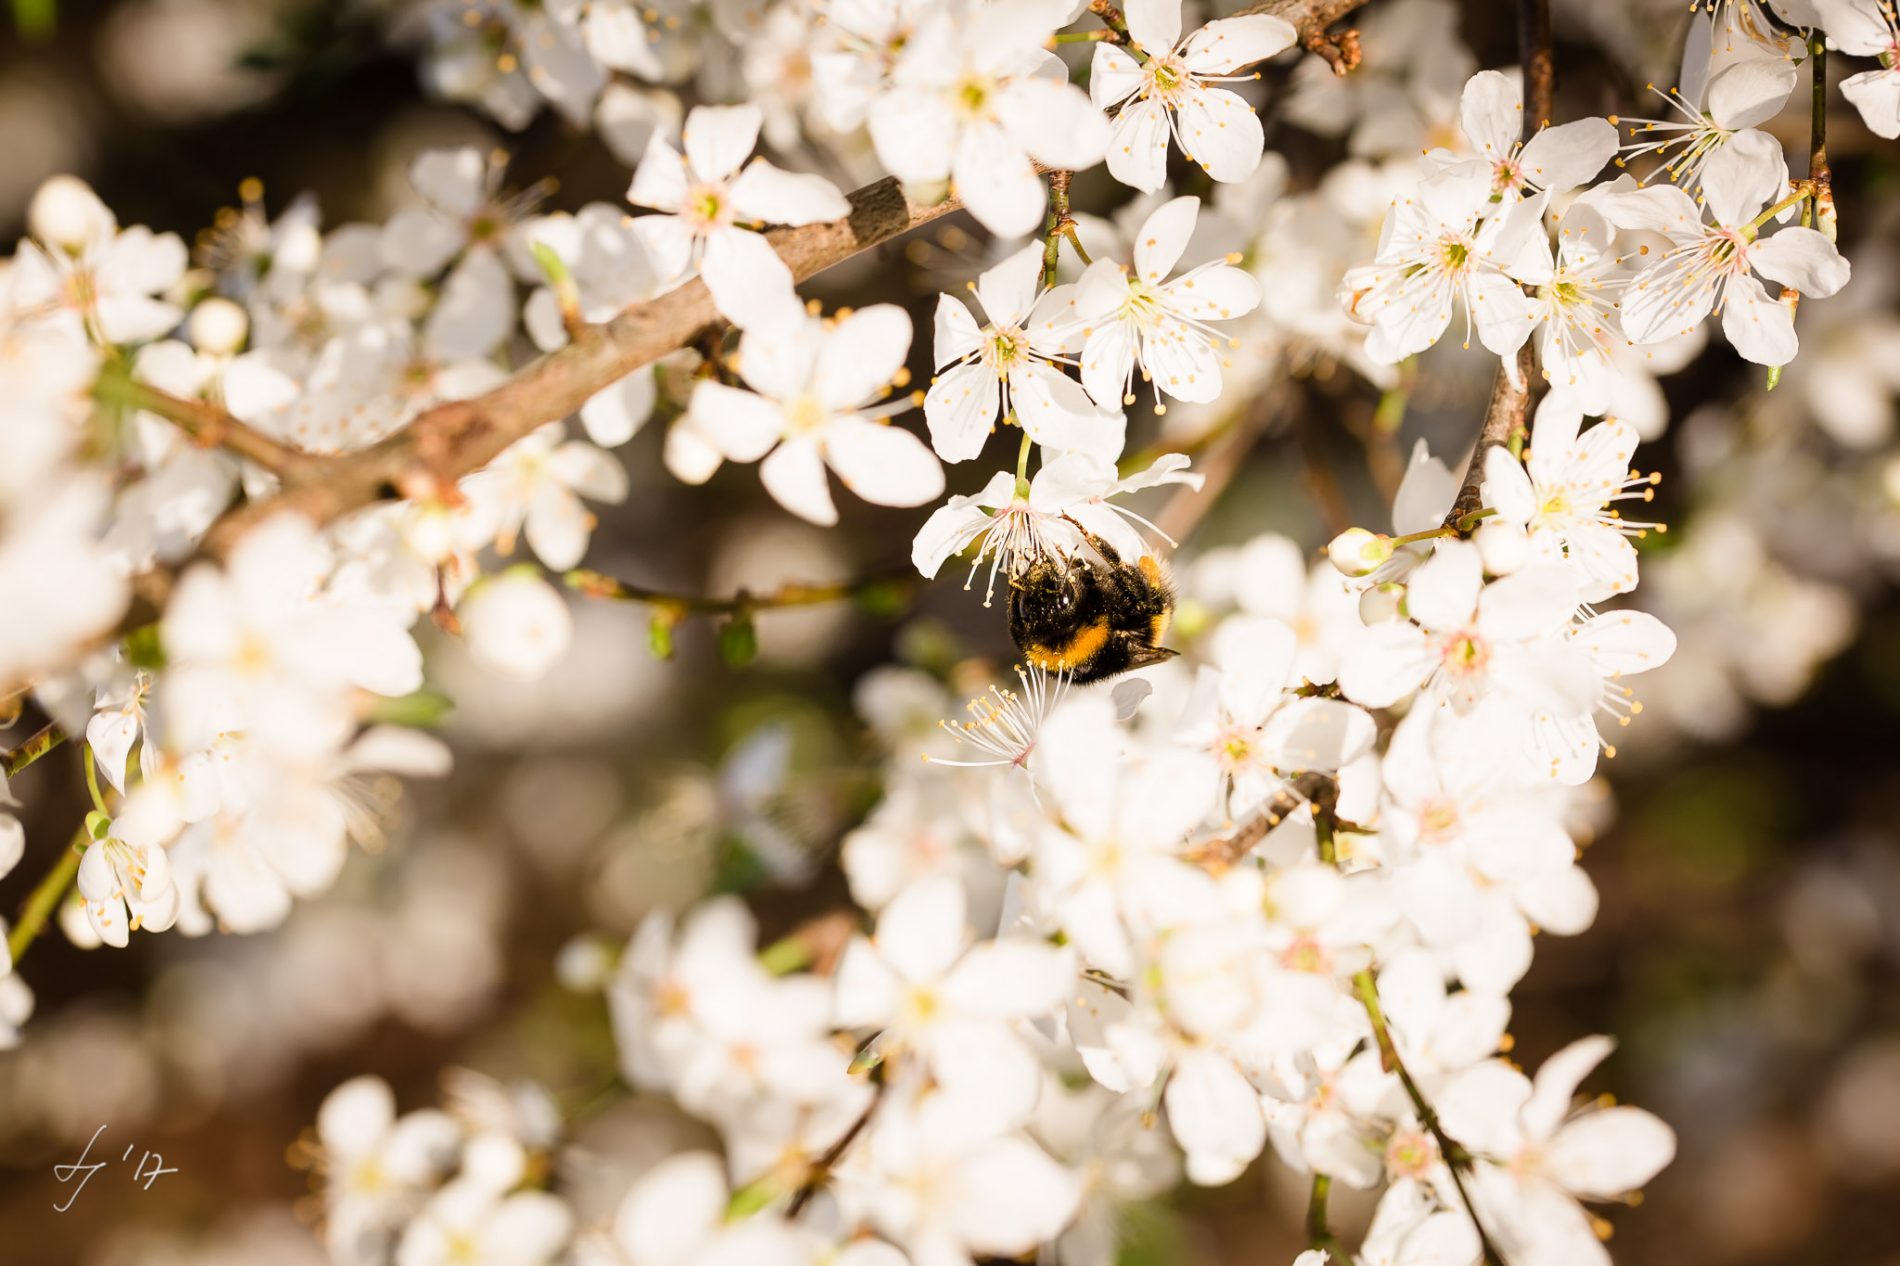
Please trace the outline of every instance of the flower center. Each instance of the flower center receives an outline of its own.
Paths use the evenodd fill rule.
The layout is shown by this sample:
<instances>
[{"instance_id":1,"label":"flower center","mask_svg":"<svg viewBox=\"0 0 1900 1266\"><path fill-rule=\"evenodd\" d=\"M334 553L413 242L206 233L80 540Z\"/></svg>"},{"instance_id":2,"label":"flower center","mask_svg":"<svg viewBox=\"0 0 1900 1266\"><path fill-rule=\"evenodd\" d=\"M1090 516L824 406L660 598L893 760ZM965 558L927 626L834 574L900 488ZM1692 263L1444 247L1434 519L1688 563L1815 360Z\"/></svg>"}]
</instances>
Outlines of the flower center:
<instances>
[{"instance_id":1,"label":"flower center","mask_svg":"<svg viewBox=\"0 0 1900 1266\"><path fill-rule=\"evenodd\" d=\"M734 219L723 185L697 185L689 188L681 212L696 232L702 233L730 225Z\"/></svg>"},{"instance_id":2,"label":"flower center","mask_svg":"<svg viewBox=\"0 0 1900 1266\"><path fill-rule=\"evenodd\" d=\"M1143 91L1144 96L1156 98L1167 104L1174 104L1192 83L1192 78L1180 58L1171 55L1151 57L1144 65L1146 81Z\"/></svg>"},{"instance_id":3,"label":"flower center","mask_svg":"<svg viewBox=\"0 0 1900 1266\"><path fill-rule=\"evenodd\" d=\"M989 345L987 349L988 357L999 377L1006 376L1007 370L1019 361L1027 358L1028 337L1020 327L992 328Z\"/></svg>"},{"instance_id":4,"label":"flower center","mask_svg":"<svg viewBox=\"0 0 1900 1266\"><path fill-rule=\"evenodd\" d=\"M1458 273L1465 270L1470 260L1470 245L1460 237L1453 235L1448 235L1441 239L1440 250L1443 266L1447 272Z\"/></svg>"},{"instance_id":5,"label":"flower center","mask_svg":"<svg viewBox=\"0 0 1900 1266\"><path fill-rule=\"evenodd\" d=\"M812 395L806 394L797 397L786 404L783 410L789 434L794 435L808 434L821 428L829 417L828 412L822 403Z\"/></svg>"},{"instance_id":6,"label":"flower center","mask_svg":"<svg viewBox=\"0 0 1900 1266\"><path fill-rule=\"evenodd\" d=\"M1124 316L1133 320L1145 328L1154 325L1163 314L1161 292L1138 277L1131 276L1128 281L1128 295L1123 305Z\"/></svg>"},{"instance_id":7,"label":"flower center","mask_svg":"<svg viewBox=\"0 0 1900 1266\"><path fill-rule=\"evenodd\" d=\"M1451 672L1467 676L1479 674L1487 667L1491 651L1483 639L1473 632L1466 631L1456 634L1447 640L1443 655L1443 664Z\"/></svg>"},{"instance_id":8,"label":"flower center","mask_svg":"<svg viewBox=\"0 0 1900 1266\"><path fill-rule=\"evenodd\" d=\"M996 87L995 80L982 76L972 76L959 83L954 91L954 105L967 119L980 120L989 118L991 114L990 103Z\"/></svg>"}]
</instances>

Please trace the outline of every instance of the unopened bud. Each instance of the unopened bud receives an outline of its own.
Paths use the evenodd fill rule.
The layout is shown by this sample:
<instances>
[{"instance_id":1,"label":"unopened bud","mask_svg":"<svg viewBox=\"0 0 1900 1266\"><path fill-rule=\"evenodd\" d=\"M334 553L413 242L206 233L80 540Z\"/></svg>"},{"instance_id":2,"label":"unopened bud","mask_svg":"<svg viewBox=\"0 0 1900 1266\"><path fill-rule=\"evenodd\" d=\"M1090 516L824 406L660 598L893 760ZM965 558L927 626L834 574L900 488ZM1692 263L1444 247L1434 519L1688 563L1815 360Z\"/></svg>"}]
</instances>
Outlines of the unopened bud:
<instances>
[{"instance_id":1,"label":"unopened bud","mask_svg":"<svg viewBox=\"0 0 1900 1266\"><path fill-rule=\"evenodd\" d=\"M56 175L43 183L34 195L28 210L28 227L33 236L46 245L77 254L94 244L110 237L116 228L116 220L112 213L84 181L69 175Z\"/></svg>"},{"instance_id":2,"label":"unopened bud","mask_svg":"<svg viewBox=\"0 0 1900 1266\"><path fill-rule=\"evenodd\" d=\"M1335 537L1327 547L1328 558L1339 572L1349 577L1357 577L1367 575L1392 556L1393 548L1390 538L1361 528L1351 528Z\"/></svg>"},{"instance_id":3,"label":"unopened bud","mask_svg":"<svg viewBox=\"0 0 1900 1266\"><path fill-rule=\"evenodd\" d=\"M187 322L187 336L199 351L215 355L232 355L240 349L248 336L249 318L245 310L233 301L213 296L200 302L192 311Z\"/></svg>"},{"instance_id":4,"label":"unopened bud","mask_svg":"<svg viewBox=\"0 0 1900 1266\"><path fill-rule=\"evenodd\" d=\"M1479 551L1485 570L1495 576L1507 576L1521 569L1529 561L1530 549L1528 534L1521 525L1495 518L1484 520L1471 538Z\"/></svg>"}]
</instances>

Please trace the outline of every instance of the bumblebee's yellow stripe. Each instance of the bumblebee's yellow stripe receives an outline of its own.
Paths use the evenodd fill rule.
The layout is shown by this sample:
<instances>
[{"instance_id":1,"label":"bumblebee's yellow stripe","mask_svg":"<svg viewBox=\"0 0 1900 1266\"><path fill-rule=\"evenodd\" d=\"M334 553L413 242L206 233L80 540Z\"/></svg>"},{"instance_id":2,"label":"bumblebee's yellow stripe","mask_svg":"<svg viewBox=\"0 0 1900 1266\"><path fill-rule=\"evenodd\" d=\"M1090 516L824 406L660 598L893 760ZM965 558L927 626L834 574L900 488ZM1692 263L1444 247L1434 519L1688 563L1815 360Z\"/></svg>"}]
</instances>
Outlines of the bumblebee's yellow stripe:
<instances>
[{"instance_id":1,"label":"bumblebee's yellow stripe","mask_svg":"<svg viewBox=\"0 0 1900 1266\"><path fill-rule=\"evenodd\" d=\"M1108 639L1110 630L1108 620L1104 619L1080 628L1065 644L1053 647L1037 644L1026 648L1026 657L1030 664L1045 671L1060 671L1074 669L1086 663L1101 651Z\"/></svg>"},{"instance_id":2,"label":"bumblebee's yellow stripe","mask_svg":"<svg viewBox=\"0 0 1900 1266\"><path fill-rule=\"evenodd\" d=\"M1152 618L1151 625L1151 645L1159 646L1164 639L1170 624L1172 613L1172 608L1166 608Z\"/></svg>"},{"instance_id":3,"label":"bumblebee's yellow stripe","mask_svg":"<svg viewBox=\"0 0 1900 1266\"><path fill-rule=\"evenodd\" d=\"M1162 574L1160 565L1157 559L1151 555L1143 555L1138 560L1137 565L1142 574L1152 583L1159 584L1162 580Z\"/></svg>"}]
</instances>

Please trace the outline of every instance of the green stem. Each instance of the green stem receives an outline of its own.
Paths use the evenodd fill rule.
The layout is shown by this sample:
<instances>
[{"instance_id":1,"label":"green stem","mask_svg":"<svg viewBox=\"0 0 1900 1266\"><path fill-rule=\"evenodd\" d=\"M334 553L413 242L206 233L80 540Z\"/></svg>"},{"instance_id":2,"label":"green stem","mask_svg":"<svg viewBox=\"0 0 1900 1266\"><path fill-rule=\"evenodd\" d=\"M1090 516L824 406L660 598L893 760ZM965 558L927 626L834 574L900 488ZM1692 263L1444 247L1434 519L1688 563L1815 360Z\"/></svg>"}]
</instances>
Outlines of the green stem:
<instances>
[{"instance_id":1,"label":"green stem","mask_svg":"<svg viewBox=\"0 0 1900 1266\"><path fill-rule=\"evenodd\" d=\"M588 596L650 605L674 614L676 619L691 615L727 616L769 609L819 605L868 597L888 589L908 593L914 578L909 572L887 572L841 582L786 582L764 595L741 592L729 598L681 594L638 585L587 569L574 569L563 574L563 581L569 587Z\"/></svg>"},{"instance_id":2,"label":"green stem","mask_svg":"<svg viewBox=\"0 0 1900 1266\"><path fill-rule=\"evenodd\" d=\"M1375 979L1369 967L1354 974L1352 983L1370 1024L1383 1067L1397 1076L1420 1122L1435 1141L1451 1175L1454 1186L1479 1238L1484 1262L1489 1266L1506 1266L1488 1235L1467 1190L1463 1176L1472 1166L1473 1158L1469 1152L1445 1133L1436 1114L1401 1059L1384 1015Z\"/></svg>"},{"instance_id":3,"label":"green stem","mask_svg":"<svg viewBox=\"0 0 1900 1266\"><path fill-rule=\"evenodd\" d=\"M1762 212L1740 231L1745 240L1753 241L1759 229L1795 203L1809 199L1812 195L1810 182L1802 181L1800 187Z\"/></svg>"},{"instance_id":4,"label":"green stem","mask_svg":"<svg viewBox=\"0 0 1900 1266\"><path fill-rule=\"evenodd\" d=\"M8 934L7 943L11 958L16 966L65 896L76 876L88 836L83 826L54 866L32 891L23 907L19 918Z\"/></svg>"},{"instance_id":5,"label":"green stem","mask_svg":"<svg viewBox=\"0 0 1900 1266\"><path fill-rule=\"evenodd\" d=\"M3 759L5 774L9 777L16 775L62 744L68 736L55 724L49 724L23 742L20 746L5 754Z\"/></svg>"},{"instance_id":6,"label":"green stem","mask_svg":"<svg viewBox=\"0 0 1900 1266\"><path fill-rule=\"evenodd\" d=\"M1052 36L1052 43L1059 45L1075 43L1113 41L1118 38L1112 30L1102 29L1079 32L1062 32Z\"/></svg>"},{"instance_id":7,"label":"green stem","mask_svg":"<svg viewBox=\"0 0 1900 1266\"><path fill-rule=\"evenodd\" d=\"M95 758L89 745L82 748L85 775L87 786L96 810L102 815L110 817L110 811L107 805L97 777Z\"/></svg>"},{"instance_id":8,"label":"green stem","mask_svg":"<svg viewBox=\"0 0 1900 1266\"><path fill-rule=\"evenodd\" d=\"M1020 443L1016 469L1016 497L1025 498L1029 495L1030 485L1028 474L1028 467L1033 445L1032 439L1025 430Z\"/></svg>"}]
</instances>

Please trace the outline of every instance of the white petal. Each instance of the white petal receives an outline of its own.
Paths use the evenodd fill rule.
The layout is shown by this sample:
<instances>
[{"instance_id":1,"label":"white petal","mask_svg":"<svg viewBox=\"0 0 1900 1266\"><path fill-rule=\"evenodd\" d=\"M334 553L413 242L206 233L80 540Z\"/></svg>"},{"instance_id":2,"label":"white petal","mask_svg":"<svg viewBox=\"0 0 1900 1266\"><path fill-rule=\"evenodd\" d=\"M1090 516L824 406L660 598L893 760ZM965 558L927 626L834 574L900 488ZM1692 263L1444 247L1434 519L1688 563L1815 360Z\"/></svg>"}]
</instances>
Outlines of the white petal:
<instances>
[{"instance_id":1,"label":"white petal","mask_svg":"<svg viewBox=\"0 0 1900 1266\"><path fill-rule=\"evenodd\" d=\"M903 309L890 303L859 309L827 333L818 356L811 384L820 400L832 409L848 409L867 403L892 382L907 359L912 333L911 319Z\"/></svg>"},{"instance_id":2,"label":"white petal","mask_svg":"<svg viewBox=\"0 0 1900 1266\"><path fill-rule=\"evenodd\" d=\"M730 185L729 194L733 208L745 219L774 224L799 226L832 221L849 216L850 203L831 181L814 174L797 174L785 171L762 159L756 159Z\"/></svg>"},{"instance_id":3,"label":"white petal","mask_svg":"<svg viewBox=\"0 0 1900 1266\"><path fill-rule=\"evenodd\" d=\"M944 492L945 483L942 467L930 448L907 430L854 417L837 418L825 431L825 458L844 486L872 505L915 506L934 500Z\"/></svg>"},{"instance_id":4,"label":"white petal","mask_svg":"<svg viewBox=\"0 0 1900 1266\"><path fill-rule=\"evenodd\" d=\"M1569 1192L1587 1199L1615 1199L1646 1184L1675 1157L1675 1137L1672 1130L1656 1116L1635 1107L1613 1107L1592 1112L1562 1127L1543 1155L1547 1172Z\"/></svg>"},{"instance_id":5,"label":"white petal","mask_svg":"<svg viewBox=\"0 0 1900 1266\"><path fill-rule=\"evenodd\" d=\"M1147 217L1134 236L1133 259L1137 275L1151 284L1158 284L1171 272L1185 249L1197 223L1200 201L1197 197L1183 196L1164 203Z\"/></svg>"},{"instance_id":6,"label":"white petal","mask_svg":"<svg viewBox=\"0 0 1900 1266\"><path fill-rule=\"evenodd\" d=\"M885 959L909 982L932 982L943 976L957 960L967 942L965 894L959 881L945 876L935 876L917 881L898 894L880 915L874 944Z\"/></svg>"},{"instance_id":7,"label":"white petal","mask_svg":"<svg viewBox=\"0 0 1900 1266\"><path fill-rule=\"evenodd\" d=\"M934 345L933 351L935 367L940 372L947 366L978 350L982 341L981 331L966 305L948 294L940 294L935 312L933 329Z\"/></svg>"},{"instance_id":8,"label":"white petal","mask_svg":"<svg viewBox=\"0 0 1900 1266\"><path fill-rule=\"evenodd\" d=\"M728 459L745 462L756 461L763 457L783 434L784 417L778 404L753 393L710 380L701 380L695 385L690 414L695 431Z\"/></svg>"},{"instance_id":9,"label":"white petal","mask_svg":"<svg viewBox=\"0 0 1900 1266\"><path fill-rule=\"evenodd\" d=\"M1526 180L1537 188L1558 191L1573 189L1591 181L1616 154L1619 140L1616 127L1605 119L1590 118L1543 129L1526 144L1519 158L1519 165Z\"/></svg>"},{"instance_id":10,"label":"white petal","mask_svg":"<svg viewBox=\"0 0 1900 1266\"><path fill-rule=\"evenodd\" d=\"M1109 144L1109 127L1101 112L1083 91L1066 83L1038 77L1018 79L1002 90L996 103L998 117L1013 142L1033 158L1052 168L1083 170L1102 161Z\"/></svg>"},{"instance_id":11,"label":"white petal","mask_svg":"<svg viewBox=\"0 0 1900 1266\"><path fill-rule=\"evenodd\" d=\"M802 315L790 270L762 235L733 227L712 232L708 237L700 271L720 313L741 328L799 319Z\"/></svg>"},{"instance_id":12,"label":"white petal","mask_svg":"<svg viewBox=\"0 0 1900 1266\"><path fill-rule=\"evenodd\" d=\"M976 291L990 322L999 327L1021 325L1030 312L1042 280L1042 245L1033 243L1017 251L978 276Z\"/></svg>"},{"instance_id":13,"label":"white petal","mask_svg":"<svg viewBox=\"0 0 1900 1266\"><path fill-rule=\"evenodd\" d=\"M649 140L626 196L630 203L665 212L678 212L684 201L690 184L684 158L656 132Z\"/></svg>"},{"instance_id":14,"label":"white petal","mask_svg":"<svg viewBox=\"0 0 1900 1266\"><path fill-rule=\"evenodd\" d=\"M1139 63L1125 51L1114 45L1104 42L1097 44L1092 60L1089 81L1090 96L1095 105L1104 109L1135 94L1141 86L1142 76ZM1124 117L1128 111L1148 102L1130 104L1123 112Z\"/></svg>"},{"instance_id":15,"label":"white petal","mask_svg":"<svg viewBox=\"0 0 1900 1266\"><path fill-rule=\"evenodd\" d=\"M1163 1095L1172 1133L1187 1155L1188 1177L1200 1185L1224 1185L1240 1173L1263 1148L1267 1132L1259 1096L1226 1056L1212 1050L1191 1049L1181 1054Z\"/></svg>"},{"instance_id":16,"label":"white petal","mask_svg":"<svg viewBox=\"0 0 1900 1266\"><path fill-rule=\"evenodd\" d=\"M1142 50L1154 55L1162 55L1172 51L1180 39L1182 25L1181 0L1128 0L1124 7L1129 34Z\"/></svg>"},{"instance_id":17,"label":"white petal","mask_svg":"<svg viewBox=\"0 0 1900 1266\"><path fill-rule=\"evenodd\" d=\"M594 443L607 447L616 447L629 441L648 420L657 399L657 383L651 369L639 369L598 392L584 403L579 412L584 429Z\"/></svg>"},{"instance_id":18,"label":"white petal","mask_svg":"<svg viewBox=\"0 0 1900 1266\"><path fill-rule=\"evenodd\" d=\"M1264 145L1264 131L1254 108L1234 92L1219 88L1198 88L1190 93L1176 114L1179 139L1185 154L1204 168L1213 179L1224 182L1245 181L1259 165Z\"/></svg>"},{"instance_id":19,"label":"white petal","mask_svg":"<svg viewBox=\"0 0 1900 1266\"><path fill-rule=\"evenodd\" d=\"M1900 138L1900 74L1891 69L1875 69L1851 76L1841 83L1842 94L1857 108L1870 131L1884 139Z\"/></svg>"},{"instance_id":20,"label":"white petal","mask_svg":"<svg viewBox=\"0 0 1900 1266\"><path fill-rule=\"evenodd\" d=\"M1153 193L1166 184L1169 132L1167 110L1158 99L1144 98L1128 103L1113 120L1106 156L1108 170L1118 180L1142 192ZM1100 45L1099 50L1107 51L1110 46Z\"/></svg>"},{"instance_id":21,"label":"white petal","mask_svg":"<svg viewBox=\"0 0 1900 1266\"><path fill-rule=\"evenodd\" d=\"M1047 198L1043 183L1021 146L997 124L980 123L964 128L955 148L952 167L953 191L983 226L1002 237L1017 237L1033 232L1041 225Z\"/></svg>"},{"instance_id":22,"label":"white petal","mask_svg":"<svg viewBox=\"0 0 1900 1266\"><path fill-rule=\"evenodd\" d=\"M1749 275L1730 278L1723 298L1722 329L1734 350L1744 358L1758 364L1773 366L1784 365L1793 360L1799 348L1792 316L1784 305L1768 295L1760 283Z\"/></svg>"},{"instance_id":23,"label":"white petal","mask_svg":"<svg viewBox=\"0 0 1900 1266\"><path fill-rule=\"evenodd\" d=\"M817 441L807 436L786 441L774 450L760 465L760 478L766 489L781 506L810 522L828 526L837 523L837 514L829 489L824 461Z\"/></svg>"},{"instance_id":24,"label":"white petal","mask_svg":"<svg viewBox=\"0 0 1900 1266\"><path fill-rule=\"evenodd\" d=\"M699 106L689 113L683 126L682 141L693 176L699 181L710 182L724 181L733 175L755 147L763 119L762 113L755 105L727 106Z\"/></svg>"},{"instance_id":25,"label":"white petal","mask_svg":"<svg viewBox=\"0 0 1900 1266\"><path fill-rule=\"evenodd\" d=\"M1498 71L1480 71L1466 82L1460 98L1460 121L1467 138L1480 155L1489 163L1504 159L1516 144L1523 129L1523 100L1521 88L1516 78Z\"/></svg>"},{"instance_id":26,"label":"white petal","mask_svg":"<svg viewBox=\"0 0 1900 1266\"><path fill-rule=\"evenodd\" d=\"M1225 74L1275 56L1296 43L1296 29L1283 19L1271 15L1255 14L1211 21L1194 33L1182 49L1183 59L1189 70L1198 75Z\"/></svg>"},{"instance_id":27,"label":"white petal","mask_svg":"<svg viewBox=\"0 0 1900 1266\"><path fill-rule=\"evenodd\" d=\"M1106 411L1095 404L1077 381L1042 363L1019 363L1010 371L1010 399L1022 428L1035 442L1059 452L1084 452L1112 461L1119 456L1123 446L1126 422L1120 411Z\"/></svg>"},{"instance_id":28,"label":"white petal","mask_svg":"<svg viewBox=\"0 0 1900 1266\"><path fill-rule=\"evenodd\" d=\"M1791 287L1810 297L1828 297L1838 292L1849 280L1850 266L1833 243L1816 230L1790 225L1754 244L1748 249L1748 264L1764 277Z\"/></svg>"},{"instance_id":29,"label":"white petal","mask_svg":"<svg viewBox=\"0 0 1900 1266\"><path fill-rule=\"evenodd\" d=\"M932 447L944 461L955 462L969 460L979 455L996 422L1001 401L1000 385L992 371L978 362L955 367L939 377L927 393L925 411Z\"/></svg>"}]
</instances>

